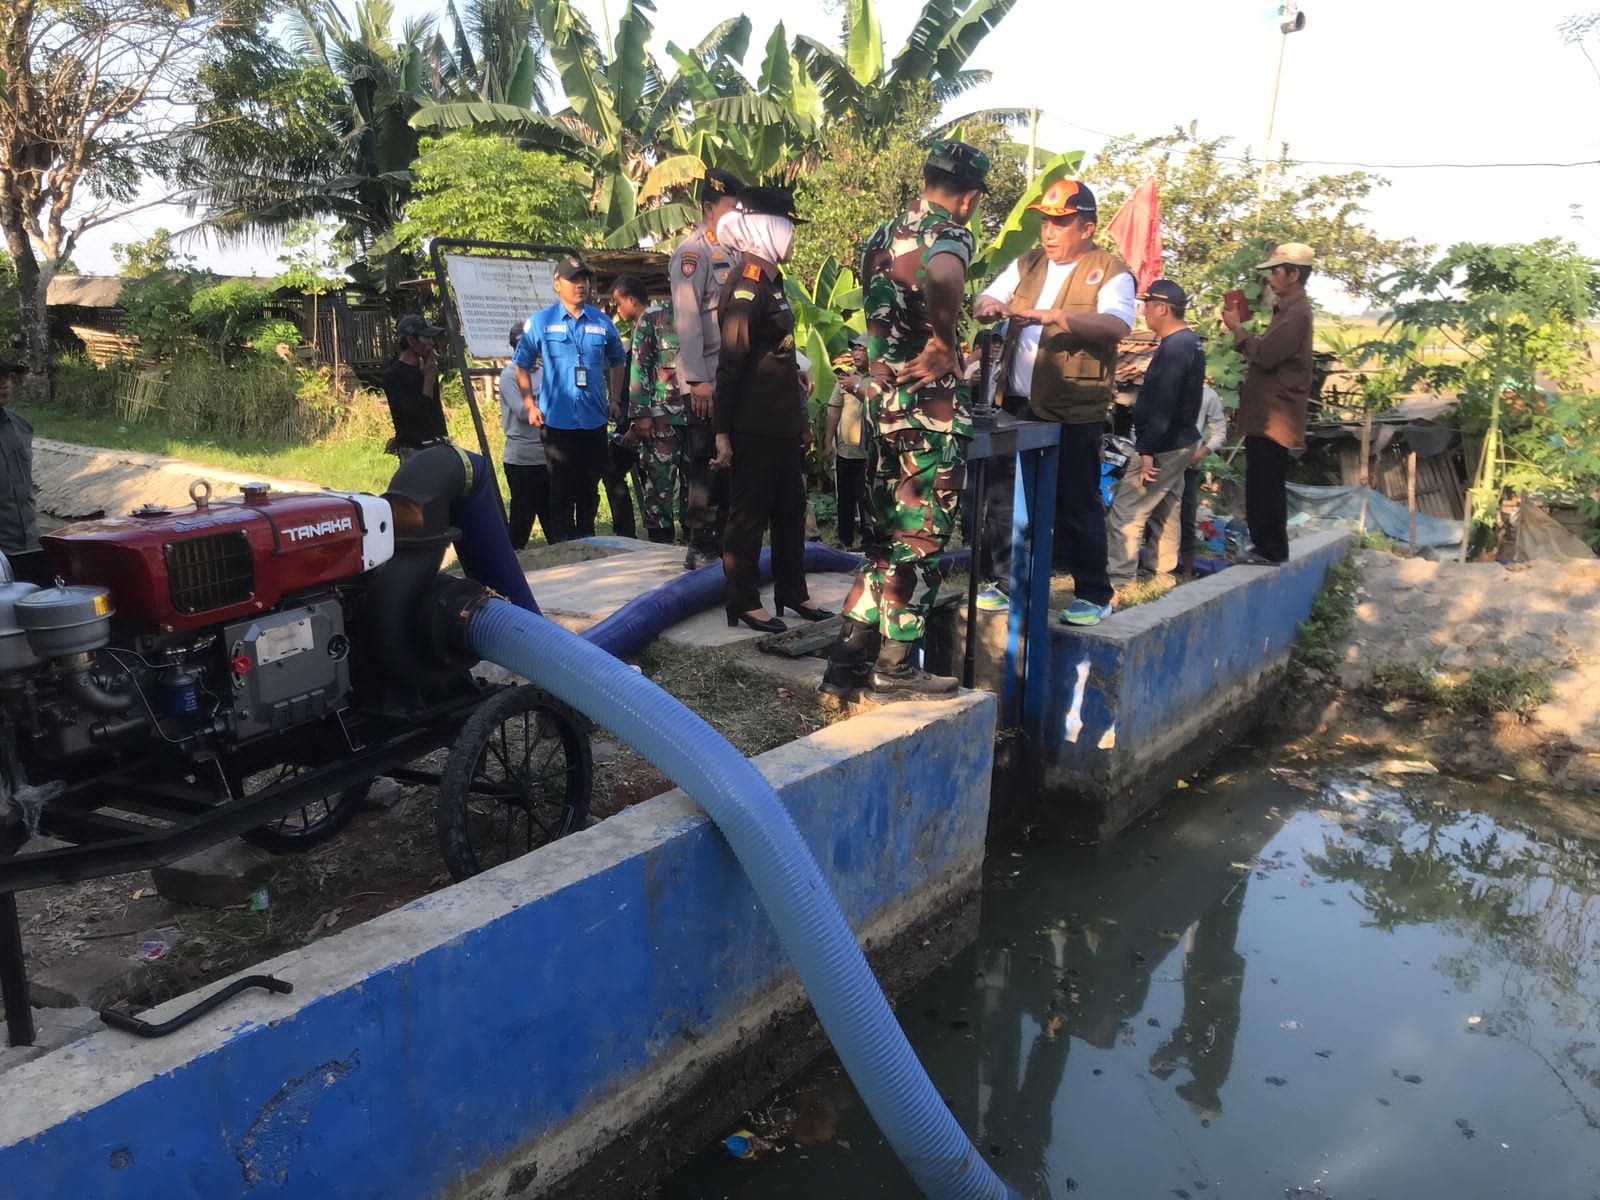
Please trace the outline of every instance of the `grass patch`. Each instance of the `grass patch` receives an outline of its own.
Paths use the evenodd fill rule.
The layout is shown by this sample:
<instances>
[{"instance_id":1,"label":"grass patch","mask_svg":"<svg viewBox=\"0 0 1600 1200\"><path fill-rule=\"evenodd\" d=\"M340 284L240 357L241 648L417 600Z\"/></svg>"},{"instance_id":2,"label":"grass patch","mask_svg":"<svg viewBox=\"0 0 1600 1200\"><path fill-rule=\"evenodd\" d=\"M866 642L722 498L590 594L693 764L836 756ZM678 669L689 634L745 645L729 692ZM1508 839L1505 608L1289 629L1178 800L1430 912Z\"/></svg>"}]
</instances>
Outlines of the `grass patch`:
<instances>
[{"instance_id":1,"label":"grass patch","mask_svg":"<svg viewBox=\"0 0 1600 1200\"><path fill-rule=\"evenodd\" d=\"M1352 631L1355 592L1359 577L1359 571L1352 558L1346 557L1330 567L1306 620L1301 622L1293 653L1293 661L1297 666L1320 671L1333 671L1339 662L1340 648Z\"/></svg>"},{"instance_id":2,"label":"grass patch","mask_svg":"<svg viewBox=\"0 0 1600 1200\"><path fill-rule=\"evenodd\" d=\"M1404 699L1426 704L1446 712L1489 716L1509 712L1525 723L1540 706L1552 699L1551 666L1542 663L1531 667L1481 666L1461 671L1441 671L1431 664L1404 663L1384 665L1374 673L1367 690L1382 700Z\"/></svg>"},{"instance_id":3,"label":"grass patch","mask_svg":"<svg viewBox=\"0 0 1600 1200\"><path fill-rule=\"evenodd\" d=\"M1153 576L1141 577L1131 584L1117 590L1115 603L1116 611L1131 609L1158 599L1173 590L1179 584L1176 579L1164 572ZM1052 575L1050 598L1050 609L1059 612L1071 604L1076 597L1069 574Z\"/></svg>"},{"instance_id":4,"label":"grass patch","mask_svg":"<svg viewBox=\"0 0 1600 1200\"><path fill-rule=\"evenodd\" d=\"M748 758L821 729L846 715L825 709L816 690L808 688L798 690L774 678L749 669L741 661L749 651L744 645L716 648L674 646L657 639L636 659L644 674L695 711Z\"/></svg>"}]
</instances>

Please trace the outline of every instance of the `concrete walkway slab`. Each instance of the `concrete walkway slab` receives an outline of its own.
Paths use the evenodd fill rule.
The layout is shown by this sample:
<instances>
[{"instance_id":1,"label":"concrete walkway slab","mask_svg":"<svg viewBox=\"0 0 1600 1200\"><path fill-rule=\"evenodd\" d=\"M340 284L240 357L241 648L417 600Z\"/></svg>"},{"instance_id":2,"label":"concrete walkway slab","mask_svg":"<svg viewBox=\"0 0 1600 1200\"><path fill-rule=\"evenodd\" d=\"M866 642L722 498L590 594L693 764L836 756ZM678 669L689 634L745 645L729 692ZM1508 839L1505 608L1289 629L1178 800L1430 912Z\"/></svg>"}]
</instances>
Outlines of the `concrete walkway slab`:
<instances>
[{"instance_id":1,"label":"concrete walkway slab","mask_svg":"<svg viewBox=\"0 0 1600 1200\"><path fill-rule=\"evenodd\" d=\"M527 578L543 613L575 632L585 631L646 591L683 576L683 548L624 538L606 537L589 540L627 553L528 572ZM721 603L670 627L660 635L669 644L685 647L720 647L755 641L764 636L741 625L729 628ZM813 604L838 612L850 588L853 575L818 571L807 576ZM762 590L762 599L771 612L772 596L770 586ZM802 622L792 615L783 618L793 628ZM702 568L721 575L717 567Z\"/></svg>"}]
</instances>

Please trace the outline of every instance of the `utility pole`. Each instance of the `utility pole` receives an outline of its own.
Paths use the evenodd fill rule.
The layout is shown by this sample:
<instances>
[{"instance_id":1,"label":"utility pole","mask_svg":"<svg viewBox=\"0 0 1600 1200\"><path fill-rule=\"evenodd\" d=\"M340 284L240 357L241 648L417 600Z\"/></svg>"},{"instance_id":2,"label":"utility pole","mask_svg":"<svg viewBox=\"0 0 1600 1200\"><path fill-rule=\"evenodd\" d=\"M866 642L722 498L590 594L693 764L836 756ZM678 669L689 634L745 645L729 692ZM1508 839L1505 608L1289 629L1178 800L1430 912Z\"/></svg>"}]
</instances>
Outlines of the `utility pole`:
<instances>
[{"instance_id":1,"label":"utility pole","mask_svg":"<svg viewBox=\"0 0 1600 1200\"><path fill-rule=\"evenodd\" d=\"M1035 178L1036 172L1037 140L1037 129L1039 110L1036 106L1030 110L1029 125L1029 138L1026 162L1026 178L1030 183Z\"/></svg>"},{"instance_id":2,"label":"utility pole","mask_svg":"<svg viewBox=\"0 0 1600 1200\"><path fill-rule=\"evenodd\" d=\"M1258 214L1264 205L1267 182L1273 155L1272 142L1285 53L1288 36L1304 29L1306 21L1305 14L1296 3L1286 1L1279 5L1278 13L1283 19L1280 23L1280 44L1267 118L1266 131L1262 148L1262 165L1260 181L1258 187Z\"/></svg>"}]
</instances>

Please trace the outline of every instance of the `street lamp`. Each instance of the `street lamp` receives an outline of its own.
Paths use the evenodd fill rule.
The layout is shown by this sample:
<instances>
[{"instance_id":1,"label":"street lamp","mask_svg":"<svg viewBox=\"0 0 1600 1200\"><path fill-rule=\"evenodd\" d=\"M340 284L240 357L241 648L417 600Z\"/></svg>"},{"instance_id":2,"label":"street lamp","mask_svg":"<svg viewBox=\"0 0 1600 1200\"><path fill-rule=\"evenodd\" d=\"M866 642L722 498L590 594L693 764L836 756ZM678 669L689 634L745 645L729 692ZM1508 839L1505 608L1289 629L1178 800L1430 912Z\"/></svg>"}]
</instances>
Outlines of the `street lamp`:
<instances>
[{"instance_id":1,"label":"street lamp","mask_svg":"<svg viewBox=\"0 0 1600 1200\"><path fill-rule=\"evenodd\" d=\"M1286 2L1277 6L1280 19L1280 47L1271 95L1263 151L1264 163L1270 159L1275 117L1287 39L1290 34L1302 31L1306 23L1306 16L1296 3Z\"/></svg>"}]
</instances>

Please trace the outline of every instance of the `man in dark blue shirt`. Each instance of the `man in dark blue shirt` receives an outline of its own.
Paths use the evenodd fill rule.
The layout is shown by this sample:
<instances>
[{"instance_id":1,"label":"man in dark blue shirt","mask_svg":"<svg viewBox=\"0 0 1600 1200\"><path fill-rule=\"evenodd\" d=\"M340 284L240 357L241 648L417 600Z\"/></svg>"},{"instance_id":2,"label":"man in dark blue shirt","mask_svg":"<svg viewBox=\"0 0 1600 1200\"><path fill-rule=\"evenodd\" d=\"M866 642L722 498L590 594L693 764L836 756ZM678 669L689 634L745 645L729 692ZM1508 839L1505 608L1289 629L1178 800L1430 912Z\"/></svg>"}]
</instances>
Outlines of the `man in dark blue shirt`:
<instances>
[{"instance_id":1,"label":"man in dark blue shirt","mask_svg":"<svg viewBox=\"0 0 1600 1200\"><path fill-rule=\"evenodd\" d=\"M614 323L588 300L593 281L591 269L576 256L558 261L553 273L558 302L531 315L513 357L518 384L525 406L531 406L530 423L541 427L550 479L550 542L594 536L599 482L609 462L607 421L620 415L626 353ZM542 382L536 399L533 393L530 369L542 359Z\"/></svg>"},{"instance_id":2,"label":"man in dark blue shirt","mask_svg":"<svg viewBox=\"0 0 1600 1200\"><path fill-rule=\"evenodd\" d=\"M1204 347L1183 319L1188 298L1173 280L1156 280L1137 298L1144 303L1145 324L1161 339L1132 408L1136 457L1128 462L1108 517L1108 571L1114 588L1121 589L1133 582L1137 573L1139 548L1148 524L1152 532L1152 545L1160 546L1163 526L1177 517L1186 471L1199 438L1197 424L1206 370ZM1175 555L1172 562L1156 562L1157 572L1171 572L1178 566Z\"/></svg>"}]
</instances>

